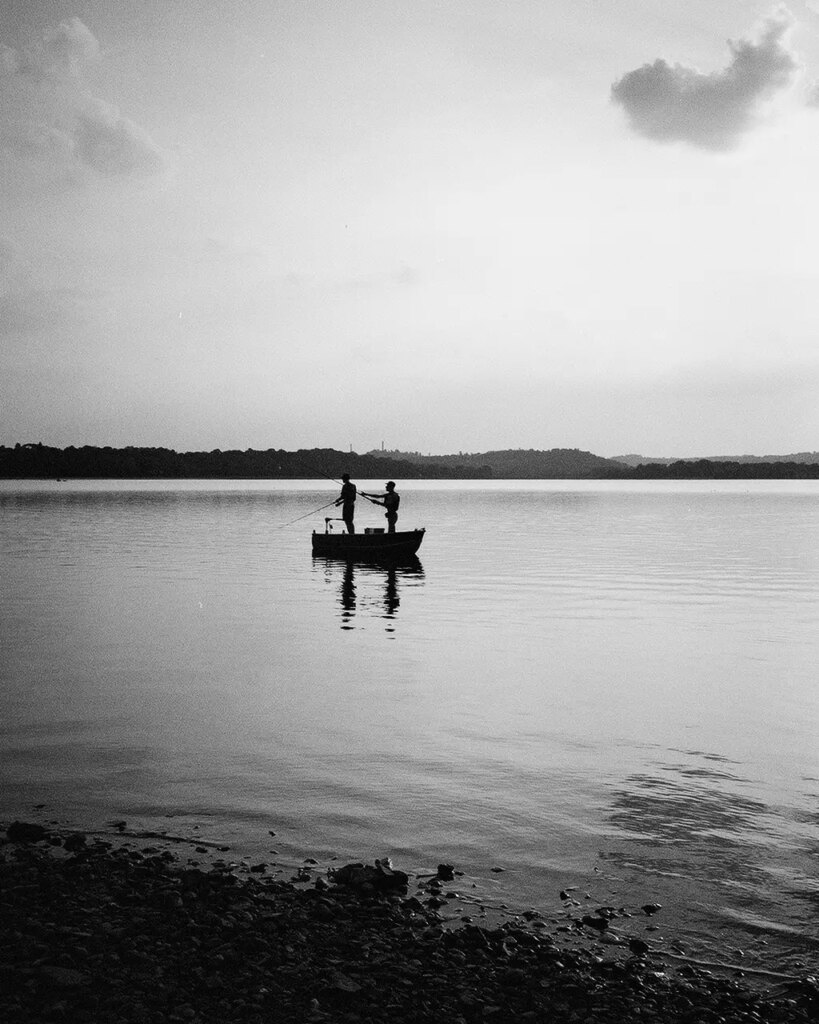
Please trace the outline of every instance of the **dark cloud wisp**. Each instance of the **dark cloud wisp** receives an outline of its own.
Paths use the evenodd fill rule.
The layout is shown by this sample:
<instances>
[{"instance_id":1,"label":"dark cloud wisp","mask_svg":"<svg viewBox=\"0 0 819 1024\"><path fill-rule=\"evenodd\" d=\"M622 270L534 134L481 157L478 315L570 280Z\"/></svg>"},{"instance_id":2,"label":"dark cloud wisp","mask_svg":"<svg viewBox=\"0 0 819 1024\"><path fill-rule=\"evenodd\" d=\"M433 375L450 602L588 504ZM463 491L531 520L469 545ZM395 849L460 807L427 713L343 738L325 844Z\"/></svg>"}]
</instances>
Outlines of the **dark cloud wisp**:
<instances>
[{"instance_id":1,"label":"dark cloud wisp","mask_svg":"<svg viewBox=\"0 0 819 1024\"><path fill-rule=\"evenodd\" d=\"M800 65L787 44L787 35L794 21L786 8L777 8L766 20L757 39L729 42L731 61L722 71L704 73L694 68L660 59L627 73L612 85L612 99L623 107L635 131L647 138L661 142L684 142L704 149L721 150L731 149L756 122L761 104L791 83Z\"/></svg>"}]
</instances>

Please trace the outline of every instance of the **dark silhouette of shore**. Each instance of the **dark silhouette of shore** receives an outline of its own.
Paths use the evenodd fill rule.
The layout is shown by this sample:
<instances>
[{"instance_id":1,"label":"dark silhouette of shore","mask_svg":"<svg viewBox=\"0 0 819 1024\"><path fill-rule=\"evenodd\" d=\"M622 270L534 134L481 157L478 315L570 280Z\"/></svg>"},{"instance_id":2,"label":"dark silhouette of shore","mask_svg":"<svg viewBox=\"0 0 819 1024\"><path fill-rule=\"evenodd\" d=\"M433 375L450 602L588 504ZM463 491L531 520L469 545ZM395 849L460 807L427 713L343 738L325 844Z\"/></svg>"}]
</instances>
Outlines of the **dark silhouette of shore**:
<instances>
[{"instance_id":1,"label":"dark silhouette of shore","mask_svg":"<svg viewBox=\"0 0 819 1024\"><path fill-rule=\"evenodd\" d=\"M652 462L632 466L576 449L519 449L447 456L414 456L406 459L325 449L303 449L293 452L278 449L177 452L166 448L91 446L59 448L30 443L0 448L0 479L307 479L319 477L339 478L344 471L360 478L443 479L819 479L819 462L795 461L746 462L705 459Z\"/></svg>"}]
</instances>

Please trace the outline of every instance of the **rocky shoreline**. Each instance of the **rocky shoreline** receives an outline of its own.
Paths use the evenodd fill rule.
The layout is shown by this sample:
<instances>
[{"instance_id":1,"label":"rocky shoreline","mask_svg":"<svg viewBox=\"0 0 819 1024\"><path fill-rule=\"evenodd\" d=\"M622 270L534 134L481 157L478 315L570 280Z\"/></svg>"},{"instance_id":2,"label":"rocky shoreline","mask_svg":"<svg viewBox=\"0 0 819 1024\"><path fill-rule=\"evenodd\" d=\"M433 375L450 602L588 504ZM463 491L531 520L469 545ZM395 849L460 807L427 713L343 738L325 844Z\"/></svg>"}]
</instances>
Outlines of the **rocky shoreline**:
<instances>
[{"instance_id":1,"label":"rocky shoreline","mask_svg":"<svg viewBox=\"0 0 819 1024\"><path fill-rule=\"evenodd\" d=\"M17 822L10 826L0 847L0 996L7 1023L56 1022L274 1024L296 1022L424 1022L525 1021L582 1024L632 1021L697 1024L814 1021L819 1015L819 983L813 978L787 980L757 992L738 978L717 977L691 963L672 968L654 956L646 942L615 940L602 956L598 938L609 930L609 908L599 908L580 922L591 936L588 947L567 948L536 913L486 928L469 922L451 929L439 911L457 897L457 877L451 865L440 865L436 875L410 879L385 861L344 867L317 877L305 871L290 882L266 877L263 865L249 865L241 876L232 864L216 862L203 869L153 846L97 839Z\"/></svg>"}]
</instances>

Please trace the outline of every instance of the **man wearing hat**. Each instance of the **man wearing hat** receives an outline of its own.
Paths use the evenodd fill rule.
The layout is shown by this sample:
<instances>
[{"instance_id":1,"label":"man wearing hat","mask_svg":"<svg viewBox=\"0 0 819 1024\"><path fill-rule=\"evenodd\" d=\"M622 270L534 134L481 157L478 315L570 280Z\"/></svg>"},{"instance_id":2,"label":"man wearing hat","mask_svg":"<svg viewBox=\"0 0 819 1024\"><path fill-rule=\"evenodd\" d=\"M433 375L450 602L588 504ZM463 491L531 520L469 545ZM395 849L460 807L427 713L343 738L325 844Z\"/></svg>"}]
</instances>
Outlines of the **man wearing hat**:
<instances>
[{"instance_id":1,"label":"man wearing hat","mask_svg":"<svg viewBox=\"0 0 819 1024\"><path fill-rule=\"evenodd\" d=\"M386 493L378 495L361 492L364 496L385 507L386 511L385 516L387 520L389 533L394 533L398 515L398 509L400 501L400 497L395 490L395 482L389 480L386 484Z\"/></svg>"}]
</instances>

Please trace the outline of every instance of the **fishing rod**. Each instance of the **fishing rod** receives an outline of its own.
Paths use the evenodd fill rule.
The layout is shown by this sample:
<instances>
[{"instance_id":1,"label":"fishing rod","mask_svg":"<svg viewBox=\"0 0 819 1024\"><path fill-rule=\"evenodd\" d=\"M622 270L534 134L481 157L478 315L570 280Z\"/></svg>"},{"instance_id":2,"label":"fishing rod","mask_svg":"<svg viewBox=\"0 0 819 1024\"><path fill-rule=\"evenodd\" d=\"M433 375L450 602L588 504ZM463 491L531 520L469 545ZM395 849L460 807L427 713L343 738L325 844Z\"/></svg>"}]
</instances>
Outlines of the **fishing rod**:
<instances>
[{"instance_id":1,"label":"fishing rod","mask_svg":"<svg viewBox=\"0 0 819 1024\"><path fill-rule=\"evenodd\" d=\"M336 483L341 484L342 482L339 478L332 477L320 470L315 466L296 456L291 453L291 457L305 468L323 477ZM363 492L357 490L357 493L360 494L373 504L378 504L376 502ZM315 511L321 511L320 509Z\"/></svg>"},{"instance_id":2,"label":"fishing rod","mask_svg":"<svg viewBox=\"0 0 819 1024\"><path fill-rule=\"evenodd\" d=\"M334 482L341 484L342 482L340 479L330 476L319 469L315 466L294 455L291 452L291 458L295 461L299 463L308 470Z\"/></svg>"},{"instance_id":3,"label":"fishing rod","mask_svg":"<svg viewBox=\"0 0 819 1024\"><path fill-rule=\"evenodd\" d=\"M312 515L324 510L328 508L336 503L336 499L335 499L327 504L302 515L293 520L278 527L280 529L284 528Z\"/></svg>"},{"instance_id":4,"label":"fishing rod","mask_svg":"<svg viewBox=\"0 0 819 1024\"><path fill-rule=\"evenodd\" d=\"M335 505L338 499L334 500L293 520L278 527L280 529L284 528L328 508L332 505ZM300 463L312 472L316 472L335 483L343 483L337 478L331 477L296 456L293 456L294 460ZM380 504L366 494L356 489L356 493L359 494L367 500L374 504Z\"/></svg>"}]
</instances>

